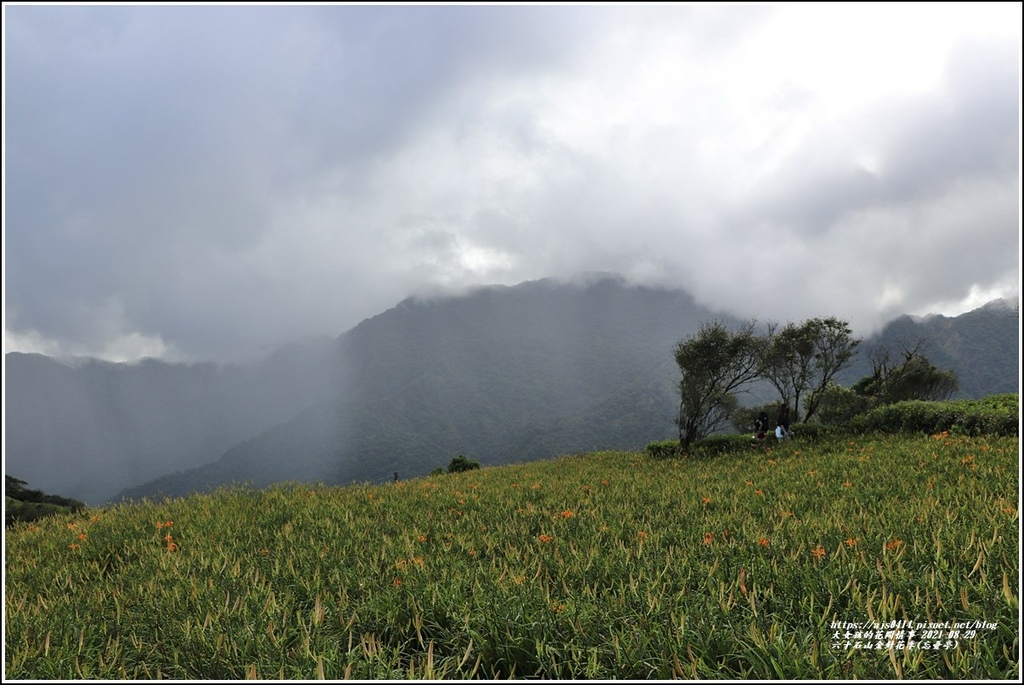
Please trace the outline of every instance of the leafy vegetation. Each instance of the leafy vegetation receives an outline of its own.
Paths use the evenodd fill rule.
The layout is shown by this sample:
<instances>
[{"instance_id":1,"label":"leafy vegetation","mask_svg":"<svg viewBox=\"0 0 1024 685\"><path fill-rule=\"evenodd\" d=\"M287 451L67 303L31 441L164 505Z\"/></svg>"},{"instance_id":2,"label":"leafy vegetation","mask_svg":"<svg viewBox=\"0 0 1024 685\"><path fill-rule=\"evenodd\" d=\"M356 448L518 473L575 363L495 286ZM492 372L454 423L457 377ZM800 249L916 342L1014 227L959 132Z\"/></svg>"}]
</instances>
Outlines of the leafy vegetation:
<instances>
[{"instance_id":1,"label":"leafy vegetation","mask_svg":"<svg viewBox=\"0 0 1024 685\"><path fill-rule=\"evenodd\" d=\"M869 354L873 372L853 385L850 389L858 395L869 397L877 405L909 400L935 401L948 399L959 385L954 372L938 370L921 352L923 340L912 346L901 346L899 362L889 348L877 348Z\"/></svg>"},{"instance_id":2,"label":"leafy vegetation","mask_svg":"<svg viewBox=\"0 0 1024 685\"><path fill-rule=\"evenodd\" d=\"M859 343L846 323L834 318L808 320L800 325L790 324L779 331L771 324L764 335L757 335L755 322L749 322L732 332L721 322L706 323L693 335L679 341L674 349L675 360L682 377L678 384L680 401L677 419L680 447L686 453L694 442L708 437L729 423L746 426L763 407L746 410L739 405L738 394L759 379L767 382L779 392L778 422L787 432L790 428L789 409L792 403L794 418L799 416L801 398L806 396L805 420L815 415L822 400L835 398L829 391L836 374L849 365Z\"/></svg>"},{"instance_id":3,"label":"leafy vegetation","mask_svg":"<svg viewBox=\"0 0 1024 685\"><path fill-rule=\"evenodd\" d=\"M478 460L468 459L463 455L459 455L450 461L446 469L437 468L430 473L431 476L438 475L445 473L458 473L481 468Z\"/></svg>"},{"instance_id":4,"label":"leafy vegetation","mask_svg":"<svg viewBox=\"0 0 1024 685\"><path fill-rule=\"evenodd\" d=\"M681 448L685 453L693 442L710 435L727 423L739 405L735 395L740 389L758 377L762 366L763 343L755 333L753 324L748 324L736 331L731 331L721 322L704 323L695 335L680 341L674 349L674 357L682 377L678 384L680 401L677 419Z\"/></svg>"},{"instance_id":5,"label":"leafy vegetation","mask_svg":"<svg viewBox=\"0 0 1024 685\"><path fill-rule=\"evenodd\" d=\"M778 331L770 327L764 343L759 375L764 378L778 391L782 404L793 407L793 420L798 420L801 415L801 398L807 398L803 415L805 420L814 416L822 393L838 372L850 364L860 341L852 336L852 331L847 323L834 317L810 319L800 324L789 324Z\"/></svg>"},{"instance_id":6,"label":"leafy vegetation","mask_svg":"<svg viewBox=\"0 0 1024 685\"><path fill-rule=\"evenodd\" d=\"M467 678L1018 679L1019 675L1019 451L1016 437L935 435L822 435L813 443L798 438L772 446L769 452L726 453L709 460L653 459L643 453L601 452L372 486L328 487L292 484L260 490L228 489L189 498L97 509L11 526L6 537L5 677L17 679ZM845 623L911 621L916 647L858 645ZM984 623L936 649L921 623Z\"/></svg>"},{"instance_id":7,"label":"leafy vegetation","mask_svg":"<svg viewBox=\"0 0 1024 685\"><path fill-rule=\"evenodd\" d=\"M943 402L909 401L882 406L853 418L850 423L852 429L863 433L874 432L901 433L924 433L928 434L946 432L957 435L991 435L1014 436L1019 435L1019 396L1015 394L1003 394L979 400L959 400Z\"/></svg>"},{"instance_id":8,"label":"leafy vegetation","mask_svg":"<svg viewBox=\"0 0 1024 685\"><path fill-rule=\"evenodd\" d=\"M804 423L793 425L793 435L805 444L843 436L857 436L874 433L899 434L927 434L950 433L954 435L987 436L1019 436L1019 398L1017 394L1008 393L979 400L961 400L942 402L910 401L890 404L859 414L845 422L836 424ZM697 441L688 450L683 450L680 442L672 440L650 442L646 448L647 455L657 458L692 456L698 458L718 455L730 452L747 451L751 448L768 449L779 441L772 437L760 440L748 433L710 436ZM750 412L741 412L737 416L749 416Z\"/></svg>"},{"instance_id":9,"label":"leafy vegetation","mask_svg":"<svg viewBox=\"0 0 1024 685\"><path fill-rule=\"evenodd\" d=\"M39 490L26 488L27 482L9 475L5 474L5 527L17 521L24 522L30 522L51 514L60 513L74 512L84 508L84 503L73 499L44 493Z\"/></svg>"},{"instance_id":10,"label":"leafy vegetation","mask_svg":"<svg viewBox=\"0 0 1024 685\"><path fill-rule=\"evenodd\" d=\"M841 371L852 364L860 340L854 338L847 323L833 317L788 325L780 330L771 324L764 335L756 334L754 321L732 331L720 322L703 324L696 333L679 341L673 351L682 378L677 387L680 398L677 420L681 452L688 453L695 442L704 440L729 423L743 432L756 425L757 440L762 440L771 411L777 409L777 422L787 434L790 429L790 405L794 419L800 415L801 398L805 397L804 423L813 418L830 425L852 425L856 418L862 430L880 430L884 425L895 424L892 430L936 431L964 422L955 415L939 417L930 402L949 398L959 385L955 372L938 370L922 352L923 339L912 345L900 343L899 360L888 346L877 344L868 352L872 372L846 389L834 380ZM759 379L774 387L781 400L777 405L740 406L738 395ZM1004 418L988 419L966 429L974 435L994 431L1007 436ZM873 408L916 400L926 403L863 416ZM706 445L706 451L729 451L738 442L725 439ZM929 418L910 418L927 412ZM651 448L660 454L665 450Z\"/></svg>"}]
</instances>

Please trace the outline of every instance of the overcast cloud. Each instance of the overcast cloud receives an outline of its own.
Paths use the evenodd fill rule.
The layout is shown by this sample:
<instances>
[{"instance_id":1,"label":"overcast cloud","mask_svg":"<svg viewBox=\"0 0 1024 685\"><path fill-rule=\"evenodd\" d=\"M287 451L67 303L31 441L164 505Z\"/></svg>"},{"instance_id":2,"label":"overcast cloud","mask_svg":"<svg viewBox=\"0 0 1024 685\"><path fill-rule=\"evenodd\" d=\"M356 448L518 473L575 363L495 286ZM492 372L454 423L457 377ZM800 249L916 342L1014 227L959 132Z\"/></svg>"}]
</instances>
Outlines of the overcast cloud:
<instances>
[{"instance_id":1,"label":"overcast cloud","mask_svg":"<svg viewBox=\"0 0 1024 685\"><path fill-rule=\"evenodd\" d=\"M245 359L293 339L339 334L411 294L612 270L637 283L686 288L704 305L728 313L784 322L835 314L866 335L898 313L962 312L995 297L1020 297L1020 4L882 4L758 6L28 6L4 5L4 315L5 349L132 359L143 355L192 360Z\"/></svg>"}]
</instances>

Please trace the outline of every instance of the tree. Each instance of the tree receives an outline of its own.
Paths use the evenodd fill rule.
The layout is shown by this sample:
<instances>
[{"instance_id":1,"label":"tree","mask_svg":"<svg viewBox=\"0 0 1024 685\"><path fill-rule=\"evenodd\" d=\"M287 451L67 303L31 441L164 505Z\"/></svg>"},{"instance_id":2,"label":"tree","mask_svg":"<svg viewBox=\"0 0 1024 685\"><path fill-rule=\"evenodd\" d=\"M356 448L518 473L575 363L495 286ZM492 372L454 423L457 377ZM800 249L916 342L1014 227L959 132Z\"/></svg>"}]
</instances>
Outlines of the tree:
<instances>
[{"instance_id":1,"label":"tree","mask_svg":"<svg viewBox=\"0 0 1024 685\"><path fill-rule=\"evenodd\" d=\"M780 394L782 401L793 406L793 422L800 421L800 402L806 397L804 416L805 421L814 415L826 389L835 375L849 364L860 340L852 337L852 332L847 323L833 317L811 319L799 325L789 324L777 333L773 327L769 329L761 362L760 375L772 384Z\"/></svg>"},{"instance_id":2,"label":"tree","mask_svg":"<svg viewBox=\"0 0 1024 685\"><path fill-rule=\"evenodd\" d=\"M20 499L20 495L26 492L27 482L9 475L5 474L5 495L14 499Z\"/></svg>"},{"instance_id":3,"label":"tree","mask_svg":"<svg viewBox=\"0 0 1024 685\"><path fill-rule=\"evenodd\" d=\"M859 395L849 388L830 382L824 391L820 393L815 417L821 422L830 425L842 425L848 423L853 417L868 411L872 408L874 404L870 398Z\"/></svg>"},{"instance_id":4,"label":"tree","mask_svg":"<svg viewBox=\"0 0 1024 685\"><path fill-rule=\"evenodd\" d=\"M449 462L447 469L447 473L454 473L463 472L480 468L480 465L478 461L468 459L462 455L458 455Z\"/></svg>"},{"instance_id":5,"label":"tree","mask_svg":"<svg viewBox=\"0 0 1024 685\"><path fill-rule=\"evenodd\" d=\"M909 400L939 401L948 399L958 389L958 381L954 371L942 371L933 365L920 351L925 341L919 340L912 345L899 344L899 358L888 347L876 348L869 355L873 372L850 387L858 395L871 398L877 405Z\"/></svg>"},{"instance_id":6,"label":"tree","mask_svg":"<svg viewBox=\"0 0 1024 685\"><path fill-rule=\"evenodd\" d=\"M758 376L763 342L754 332L755 325L752 321L733 333L720 322L703 323L696 335L679 341L674 349L674 357L682 376L678 386L680 402L677 420L681 448L685 453L693 442L709 435L728 422L738 406L736 394L742 387Z\"/></svg>"}]
</instances>

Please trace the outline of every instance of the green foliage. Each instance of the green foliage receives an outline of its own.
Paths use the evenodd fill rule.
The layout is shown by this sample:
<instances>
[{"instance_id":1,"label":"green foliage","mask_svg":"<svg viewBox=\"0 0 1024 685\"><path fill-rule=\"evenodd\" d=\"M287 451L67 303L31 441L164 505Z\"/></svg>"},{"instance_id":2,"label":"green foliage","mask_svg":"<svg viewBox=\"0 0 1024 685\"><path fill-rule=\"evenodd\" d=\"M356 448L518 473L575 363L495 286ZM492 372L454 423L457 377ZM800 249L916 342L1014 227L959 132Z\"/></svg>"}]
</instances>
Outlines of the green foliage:
<instances>
[{"instance_id":1,"label":"green foliage","mask_svg":"<svg viewBox=\"0 0 1024 685\"><path fill-rule=\"evenodd\" d=\"M1019 434L1019 395L1011 393L978 400L960 400L941 402L911 401L895 403L878 407L865 414L855 417L850 423L851 429L860 432L940 434L946 432L956 435L981 436L1015 436Z\"/></svg>"},{"instance_id":2,"label":"green foliage","mask_svg":"<svg viewBox=\"0 0 1024 685\"><path fill-rule=\"evenodd\" d=\"M690 455L697 458L711 457L743 451L749 451L752 447L763 448L770 448L777 443L774 433L770 433L770 437L766 437L763 441L754 441L748 434L734 435L716 435L707 437L695 442L691 447Z\"/></svg>"},{"instance_id":3,"label":"green foliage","mask_svg":"<svg viewBox=\"0 0 1024 685\"><path fill-rule=\"evenodd\" d=\"M805 421L815 416L823 393L837 374L851 363L856 349L861 341L852 337L852 331L847 323L834 317L809 319L801 324L789 324L780 331L770 331L764 346L760 376L771 383L778 391L782 400L793 407L793 423L801 419L801 399L807 398L803 416Z\"/></svg>"},{"instance_id":4,"label":"green foliage","mask_svg":"<svg viewBox=\"0 0 1024 685\"><path fill-rule=\"evenodd\" d=\"M447 467L447 473L458 473L481 468L479 462L475 460L468 460L464 455L459 455L450 461Z\"/></svg>"},{"instance_id":5,"label":"green foliage","mask_svg":"<svg viewBox=\"0 0 1024 685\"><path fill-rule=\"evenodd\" d=\"M821 423L801 423L791 426L791 431L793 435L793 439L798 440L802 443L815 442L831 439L846 434L845 428Z\"/></svg>"},{"instance_id":6,"label":"green foliage","mask_svg":"<svg viewBox=\"0 0 1024 685\"><path fill-rule=\"evenodd\" d=\"M5 527L15 522L27 522L34 521L51 514L73 512L83 509L85 505L80 501L59 496L46 494L41 491L33 489L28 489L25 481L5 474Z\"/></svg>"},{"instance_id":7,"label":"green foliage","mask_svg":"<svg viewBox=\"0 0 1024 685\"><path fill-rule=\"evenodd\" d=\"M697 334L678 342L674 349L674 356L682 378L679 382L680 403L677 418L681 448L685 453L693 442L710 435L727 423L738 407L736 393L744 386L757 377L762 343L753 331L754 325L750 323L736 331L731 331L721 322L704 323Z\"/></svg>"},{"instance_id":8,"label":"green foliage","mask_svg":"<svg viewBox=\"0 0 1024 685\"><path fill-rule=\"evenodd\" d=\"M797 441L780 442L769 455L746 452L709 461L655 461L640 453L597 453L375 486L328 487L291 484L260 491L228 490L155 504L147 502L11 526L5 537L5 677L14 680L481 679L1002 680L1019 679L1019 583L1018 444L1015 438L848 436L808 446ZM988 621L996 626L942 650L856 648L834 639L833 621L890 621Z\"/></svg>"},{"instance_id":9,"label":"green foliage","mask_svg":"<svg viewBox=\"0 0 1024 685\"><path fill-rule=\"evenodd\" d=\"M14 499L10 497L5 497L5 526L9 526L16 522L29 522L38 520L46 516L56 514L73 512L71 508L56 504L37 502L28 502Z\"/></svg>"},{"instance_id":10,"label":"green foliage","mask_svg":"<svg viewBox=\"0 0 1024 685\"><path fill-rule=\"evenodd\" d=\"M851 389L843 387L835 383L831 383L820 393L817 414L818 418L823 424L834 425L843 425L848 423L853 417L866 412L871 409L874 404L870 398L861 395Z\"/></svg>"},{"instance_id":11,"label":"green foliage","mask_svg":"<svg viewBox=\"0 0 1024 685\"><path fill-rule=\"evenodd\" d=\"M645 448L645 453L652 458L657 459L663 459L678 458L683 456L679 440L671 439L669 440L649 442Z\"/></svg>"},{"instance_id":12,"label":"green foliage","mask_svg":"<svg viewBox=\"0 0 1024 685\"><path fill-rule=\"evenodd\" d=\"M923 341L912 347L902 346L901 351L902 360L898 362L893 360L894 354L887 348L877 348L871 352L872 373L851 386L851 390L858 395L870 398L876 406L895 402L913 400L938 401L948 399L958 388L956 373L949 371L940 371L920 351Z\"/></svg>"}]
</instances>

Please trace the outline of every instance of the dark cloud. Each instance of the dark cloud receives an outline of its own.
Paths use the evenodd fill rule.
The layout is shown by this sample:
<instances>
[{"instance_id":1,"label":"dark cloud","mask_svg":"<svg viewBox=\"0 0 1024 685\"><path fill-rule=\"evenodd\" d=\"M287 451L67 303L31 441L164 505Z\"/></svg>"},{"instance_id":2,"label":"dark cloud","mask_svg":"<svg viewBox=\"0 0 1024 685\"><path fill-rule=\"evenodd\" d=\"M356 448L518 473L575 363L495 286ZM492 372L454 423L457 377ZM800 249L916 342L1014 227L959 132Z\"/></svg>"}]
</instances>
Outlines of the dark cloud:
<instances>
[{"instance_id":1,"label":"dark cloud","mask_svg":"<svg viewBox=\"0 0 1024 685\"><path fill-rule=\"evenodd\" d=\"M891 315L953 304L976 292L1018 294L1020 37L997 22L919 26L920 49L903 53L879 38L857 65L843 45L829 53L829 22L809 21L798 8L699 6L260 6L9 6L5 8L5 337L9 346L44 345L50 351L130 356L132 349L174 357L226 359L255 354L299 336L335 335L415 292L594 271L617 271L636 281L686 287L706 304L728 311L784 319L834 312L868 329ZM940 80L916 89L881 87L887 60L920 59Z\"/></svg>"}]
</instances>

